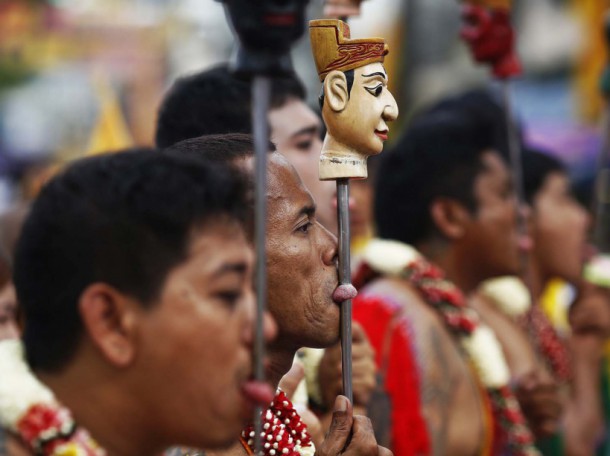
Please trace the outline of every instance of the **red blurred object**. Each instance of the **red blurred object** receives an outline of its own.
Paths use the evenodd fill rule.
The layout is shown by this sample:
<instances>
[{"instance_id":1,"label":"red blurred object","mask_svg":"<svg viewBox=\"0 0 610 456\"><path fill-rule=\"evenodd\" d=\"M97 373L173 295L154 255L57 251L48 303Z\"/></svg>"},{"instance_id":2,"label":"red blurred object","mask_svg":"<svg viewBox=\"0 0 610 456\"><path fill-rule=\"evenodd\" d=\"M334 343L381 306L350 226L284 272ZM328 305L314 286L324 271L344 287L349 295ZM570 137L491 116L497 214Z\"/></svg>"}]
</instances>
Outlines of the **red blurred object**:
<instances>
[{"instance_id":1,"label":"red blurred object","mask_svg":"<svg viewBox=\"0 0 610 456\"><path fill-rule=\"evenodd\" d=\"M462 7L462 16L464 23L460 33L468 45L474 58L477 62L490 65L494 76L500 79L506 79L519 75L522 69L515 51L515 35L510 18L510 12L505 9L492 9L482 6L466 4Z\"/></svg>"}]
</instances>

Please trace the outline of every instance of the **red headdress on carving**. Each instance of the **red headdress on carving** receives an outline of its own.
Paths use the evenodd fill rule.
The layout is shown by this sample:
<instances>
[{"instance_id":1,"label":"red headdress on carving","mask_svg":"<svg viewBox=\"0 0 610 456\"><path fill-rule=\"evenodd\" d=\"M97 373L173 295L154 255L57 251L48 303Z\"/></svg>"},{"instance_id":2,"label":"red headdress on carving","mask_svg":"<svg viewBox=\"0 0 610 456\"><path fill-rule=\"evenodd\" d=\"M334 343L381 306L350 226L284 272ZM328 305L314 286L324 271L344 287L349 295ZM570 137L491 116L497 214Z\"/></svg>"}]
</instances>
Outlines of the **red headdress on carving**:
<instances>
[{"instance_id":1,"label":"red headdress on carving","mask_svg":"<svg viewBox=\"0 0 610 456\"><path fill-rule=\"evenodd\" d=\"M382 62L389 51L388 47L383 38L351 39L349 26L345 22L335 19L328 19L324 20L314 20L309 23L311 40L315 63L321 81L323 81L327 74L333 70L346 71L361 67L371 63Z\"/></svg>"}]
</instances>

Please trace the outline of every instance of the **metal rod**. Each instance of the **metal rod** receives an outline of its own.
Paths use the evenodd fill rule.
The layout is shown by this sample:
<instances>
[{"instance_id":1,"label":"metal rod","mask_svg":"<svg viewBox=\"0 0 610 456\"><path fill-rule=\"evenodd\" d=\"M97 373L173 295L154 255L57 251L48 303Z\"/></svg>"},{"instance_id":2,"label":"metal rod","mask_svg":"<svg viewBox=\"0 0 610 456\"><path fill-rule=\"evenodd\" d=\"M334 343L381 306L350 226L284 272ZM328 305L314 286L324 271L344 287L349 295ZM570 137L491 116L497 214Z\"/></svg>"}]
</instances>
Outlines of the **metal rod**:
<instances>
[{"instance_id":1,"label":"metal rod","mask_svg":"<svg viewBox=\"0 0 610 456\"><path fill-rule=\"evenodd\" d=\"M339 263L338 267L339 277L339 281L341 285L351 285L350 241L351 243L349 212L349 179L343 178L337 180L337 205L339 240ZM341 305L341 332L342 366L343 393L353 404L352 377L352 300L346 300Z\"/></svg>"},{"instance_id":2,"label":"metal rod","mask_svg":"<svg viewBox=\"0 0 610 456\"><path fill-rule=\"evenodd\" d=\"M509 80L504 80L501 82L504 102L509 151L510 164L514 185L518 208L517 219L517 230L520 237L528 234L527 220L523 212L523 208L527 207L523 178L523 168L520 143L513 119L513 112ZM531 302L536 302L536 297L532 294L533 286L533 282L532 271L529 264L529 253L518 249L521 271L521 277L526 288L529 293ZM531 340L537 340L534 334L533 314L529 311L526 317L527 325L527 330Z\"/></svg>"},{"instance_id":3,"label":"metal rod","mask_svg":"<svg viewBox=\"0 0 610 456\"><path fill-rule=\"evenodd\" d=\"M269 146L269 134L268 115L271 91L271 81L269 77L263 76L258 76L253 79L252 92L252 119L255 153L255 224L254 231L256 255L256 273L255 280L257 304L254 333L254 375L256 380L264 382L265 376L264 362L265 350L265 344L263 323L267 300L267 280L265 243L266 235L267 203L267 158ZM255 407L254 417L255 443L255 455L262 454L263 444L261 440L262 424L262 407Z\"/></svg>"},{"instance_id":4,"label":"metal rod","mask_svg":"<svg viewBox=\"0 0 610 456\"><path fill-rule=\"evenodd\" d=\"M508 79L501 82L502 87L503 99L505 112L510 162L518 209L517 216L517 230L520 237L528 234L527 220L523 212L524 209L527 205L524 188L521 149L515 124L513 120L513 113L512 102L510 94L510 84ZM528 253L520 250L520 261L523 276L528 286Z\"/></svg>"}]
</instances>

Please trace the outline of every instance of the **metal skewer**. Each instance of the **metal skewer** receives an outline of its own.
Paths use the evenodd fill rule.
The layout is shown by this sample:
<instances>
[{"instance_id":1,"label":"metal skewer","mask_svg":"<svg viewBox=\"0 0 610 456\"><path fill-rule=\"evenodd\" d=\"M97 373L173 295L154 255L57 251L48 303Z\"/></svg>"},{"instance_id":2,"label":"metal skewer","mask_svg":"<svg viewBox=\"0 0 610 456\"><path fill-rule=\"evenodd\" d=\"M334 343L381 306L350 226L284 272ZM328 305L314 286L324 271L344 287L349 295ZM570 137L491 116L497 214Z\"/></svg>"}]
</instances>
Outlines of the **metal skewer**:
<instances>
[{"instance_id":1,"label":"metal skewer","mask_svg":"<svg viewBox=\"0 0 610 456\"><path fill-rule=\"evenodd\" d=\"M339 262L338 267L339 283L342 285L351 285L351 272L350 249L351 239L349 205L349 192L350 186L348 178L341 178L336 180L337 192L337 206L339 245ZM353 403L352 377L352 299L344 301L341 305L341 337L342 371L343 394Z\"/></svg>"},{"instance_id":2,"label":"metal skewer","mask_svg":"<svg viewBox=\"0 0 610 456\"><path fill-rule=\"evenodd\" d=\"M254 330L254 376L257 381L265 381L264 361L265 353L264 323L264 314L266 310L267 296L266 243L267 187L267 159L269 135L268 113L271 93L271 79L266 76L257 76L253 79L252 90L252 119L255 153L255 226L256 272L255 281L257 304L257 309ZM254 415L255 419L254 424L255 436L260 437L262 430L262 407L257 406ZM261 438L255 438L255 455L261 454L263 449Z\"/></svg>"}]
</instances>

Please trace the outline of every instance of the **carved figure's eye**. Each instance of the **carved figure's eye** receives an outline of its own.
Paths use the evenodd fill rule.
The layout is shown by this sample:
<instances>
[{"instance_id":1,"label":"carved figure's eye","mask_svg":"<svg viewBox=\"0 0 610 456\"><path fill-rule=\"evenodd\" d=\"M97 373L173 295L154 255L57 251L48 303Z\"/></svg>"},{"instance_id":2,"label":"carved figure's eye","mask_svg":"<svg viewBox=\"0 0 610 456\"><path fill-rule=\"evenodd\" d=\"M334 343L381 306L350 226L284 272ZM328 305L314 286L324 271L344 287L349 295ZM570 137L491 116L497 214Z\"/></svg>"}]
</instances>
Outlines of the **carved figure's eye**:
<instances>
[{"instance_id":1,"label":"carved figure's eye","mask_svg":"<svg viewBox=\"0 0 610 456\"><path fill-rule=\"evenodd\" d=\"M380 96L383 90L383 86L384 85L380 84L379 85L372 88L366 88L367 91L373 95L373 96L378 97Z\"/></svg>"}]
</instances>

